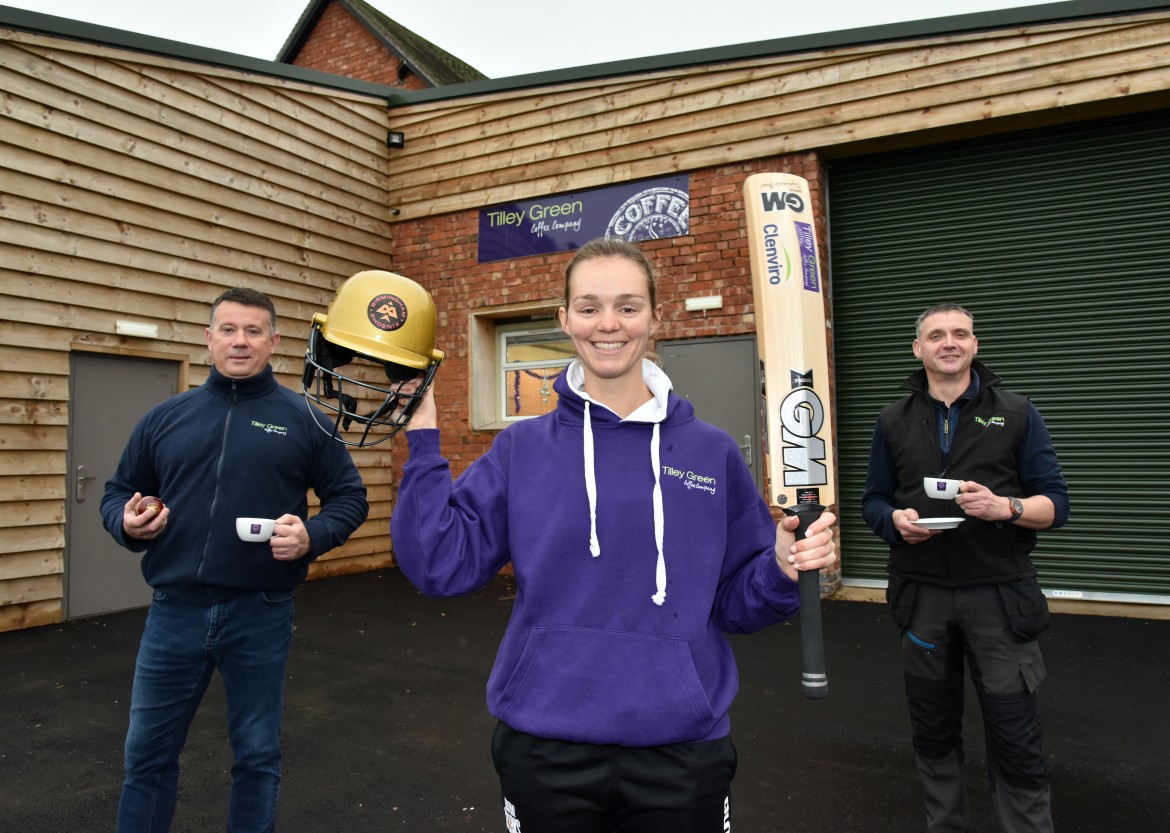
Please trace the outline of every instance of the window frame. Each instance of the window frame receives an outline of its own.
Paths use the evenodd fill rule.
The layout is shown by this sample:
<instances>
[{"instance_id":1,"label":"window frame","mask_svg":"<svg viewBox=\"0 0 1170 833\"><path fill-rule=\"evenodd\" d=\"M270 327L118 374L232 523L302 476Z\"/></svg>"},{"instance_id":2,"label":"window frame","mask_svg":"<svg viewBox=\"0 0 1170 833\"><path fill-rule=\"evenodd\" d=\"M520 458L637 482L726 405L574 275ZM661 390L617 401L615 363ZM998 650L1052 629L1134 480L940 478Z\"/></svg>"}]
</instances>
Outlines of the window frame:
<instances>
[{"instance_id":1,"label":"window frame","mask_svg":"<svg viewBox=\"0 0 1170 833\"><path fill-rule=\"evenodd\" d=\"M509 340L527 336L551 336L540 340L548 342L563 342L572 353L571 341L557 323L524 320L520 322L498 322L496 329L498 363L497 380L497 403L499 419L506 423L521 421L541 414L509 415L510 398L513 394L507 381L511 372L520 372L537 368L559 368L562 373L575 356L571 355L562 360L507 361ZM558 374L544 378L549 388ZM550 394L550 400L556 394Z\"/></svg>"},{"instance_id":2,"label":"window frame","mask_svg":"<svg viewBox=\"0 0 1170 833\"><path fill-rule=\"evenodd\" d=\"M469 314L468 334L469 348L468 379L469 423L472 430L501 430L516 421L532 417L505 417L502 367L504 356L501 346L500 333L526 327L531 330L560 329L557 319L558 301L544 301L475 310Z\"/></svg>"}]
</instances>

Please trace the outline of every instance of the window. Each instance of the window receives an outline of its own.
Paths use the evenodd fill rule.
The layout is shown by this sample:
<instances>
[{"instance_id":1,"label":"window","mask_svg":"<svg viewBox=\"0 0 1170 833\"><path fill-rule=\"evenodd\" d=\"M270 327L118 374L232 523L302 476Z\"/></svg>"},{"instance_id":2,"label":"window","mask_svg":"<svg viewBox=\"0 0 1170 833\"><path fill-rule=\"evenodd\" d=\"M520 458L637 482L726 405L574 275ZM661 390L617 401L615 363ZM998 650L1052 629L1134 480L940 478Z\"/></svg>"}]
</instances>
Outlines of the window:
<instances>
[{"instance_id":1,"label":"window","mask_svg":"<svg viewBox=\"0 0 1170 833\"><path fill-rule=\"evenodd\" d=\"M474 310L469 316L469 375L468 382L470 423L473 430L499 430L516 421L552 411L556 404L556 395L552 390L553 383L575 356L570 339L563 333L556 319L557 301L545 301Z\"/></svg>"},{"instance_id":2,"label":"window","mask_svg":"<svg viewBox=\"0 0 1170 833\"><path fill-rule=\"evenodd\" d=\"M575 355L569 337L557 326L534 328L531 322L517 324L507 324L497 327L498 353L500 359L499 418L505 421L527 418L555 410L557 395L552 389L553 382L562 374Z\"/></svg>"}]
</instances>

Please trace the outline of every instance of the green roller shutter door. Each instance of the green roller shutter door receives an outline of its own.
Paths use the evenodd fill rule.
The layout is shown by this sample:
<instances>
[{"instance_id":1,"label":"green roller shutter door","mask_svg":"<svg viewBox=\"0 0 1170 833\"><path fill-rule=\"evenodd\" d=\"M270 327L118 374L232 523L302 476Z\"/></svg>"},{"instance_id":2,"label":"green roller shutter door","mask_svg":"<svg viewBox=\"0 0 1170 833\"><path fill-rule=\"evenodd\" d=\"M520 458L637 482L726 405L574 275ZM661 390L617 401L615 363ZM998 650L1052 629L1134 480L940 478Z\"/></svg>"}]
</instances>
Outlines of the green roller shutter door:
<instances>
[{"instance_id":1,"label":"green roller shutter door","mask_svg":"<svg viewBox=\"0 0 1170 833\"><path fill-rule=\"evenodd\" d=\"M860 502L874 420L880 407L900 396L899 383L921 365L911 354L914 322L920 310L940 300L960 303L975 312L980 358L1004 379L1004 387L1029 396L1045 417L1070 486L1072 516L1064 528L1042 533L1034 555L1043 586L1054 596L1170 601L1170 386L1165 379L1170 326L1170 113L1163 112L836 162L829 168L830 246L840 468L841 542L845 580L860 583L885 580L886 547L861 521Z\"/></svg>"}]
</instances>

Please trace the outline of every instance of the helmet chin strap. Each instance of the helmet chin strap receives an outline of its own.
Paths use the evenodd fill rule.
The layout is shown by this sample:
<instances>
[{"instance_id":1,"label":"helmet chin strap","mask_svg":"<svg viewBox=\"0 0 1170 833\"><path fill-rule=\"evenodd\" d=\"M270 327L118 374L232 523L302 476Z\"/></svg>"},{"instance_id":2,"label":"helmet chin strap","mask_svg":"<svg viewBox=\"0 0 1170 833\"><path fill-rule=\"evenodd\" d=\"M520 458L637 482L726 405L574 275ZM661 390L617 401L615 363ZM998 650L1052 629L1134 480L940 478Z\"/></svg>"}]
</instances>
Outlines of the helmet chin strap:
<instances>
[{"instance_id":1,"label":"helmet chin strap","mask_svg":"<svg viewBox=\"0 0 1170 833\"><path fill-rule=\"evenodd\" d=\"M367 431L380 421L390 416L403 398L409 398L409 395L402 395L392 391L377 409L367 415L356 414L357 400L348 394L340 393L336 396L343 407L342 424L344 429L348 431L352 422L357 421L367 425ZM413 400L404 406L408 413L413 411ZM326 396L333 398L333 394L329 393L327 384Z\"/></svg>"},{"instance_id":2,"label":"helmet chin strap","mask_svg":"<svg viewBox=\"0 0 1170 833\"><path fill-rule=\"evenodd\" d=\"M357 406L356 398L345 393L334 389L333 380L333 375L337 366L347 364L352 358L352 353L344 361L335 363L333 352L336 347L320 336L319 332L314 331L315 348L317 365L326 372L322 374L323 387L326 398L339 400L339 418L344 430L348 430L354 418L349 415L356 416L355 410Z\"/></svg>"}]
</instances>

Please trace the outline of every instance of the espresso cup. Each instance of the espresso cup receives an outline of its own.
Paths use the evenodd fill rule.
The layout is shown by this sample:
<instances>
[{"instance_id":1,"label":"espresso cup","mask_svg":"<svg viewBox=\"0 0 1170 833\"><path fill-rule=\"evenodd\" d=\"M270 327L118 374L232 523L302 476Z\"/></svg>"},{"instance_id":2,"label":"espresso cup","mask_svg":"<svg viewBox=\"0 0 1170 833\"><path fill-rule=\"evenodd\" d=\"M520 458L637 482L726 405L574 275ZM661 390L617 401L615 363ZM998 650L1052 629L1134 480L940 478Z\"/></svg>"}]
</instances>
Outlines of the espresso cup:
<instances>
[{"instance_id":1,"label":"espresso cup","mask_svg":"<svg viewBox=\"0 0 1170 833\"><path fill-rule=\"evenodd\" d=\"M244 541L255 542L265 542L272 538L276 521L272 519L247 517L238 517L236 521L236 531L239 538Z\"/></svg>"},{"instance_id":2,"label":"espresso cup","mask_svg":"<svg viewBox=\"0 0 1170 833\"><path fill-rule=\"evenodd\" d=\"M934 498L953 500L959 492L960 480L954 479L948 479L937 477L923 477L923 487L927 495Z\"/></svg>"}]
</instances>

